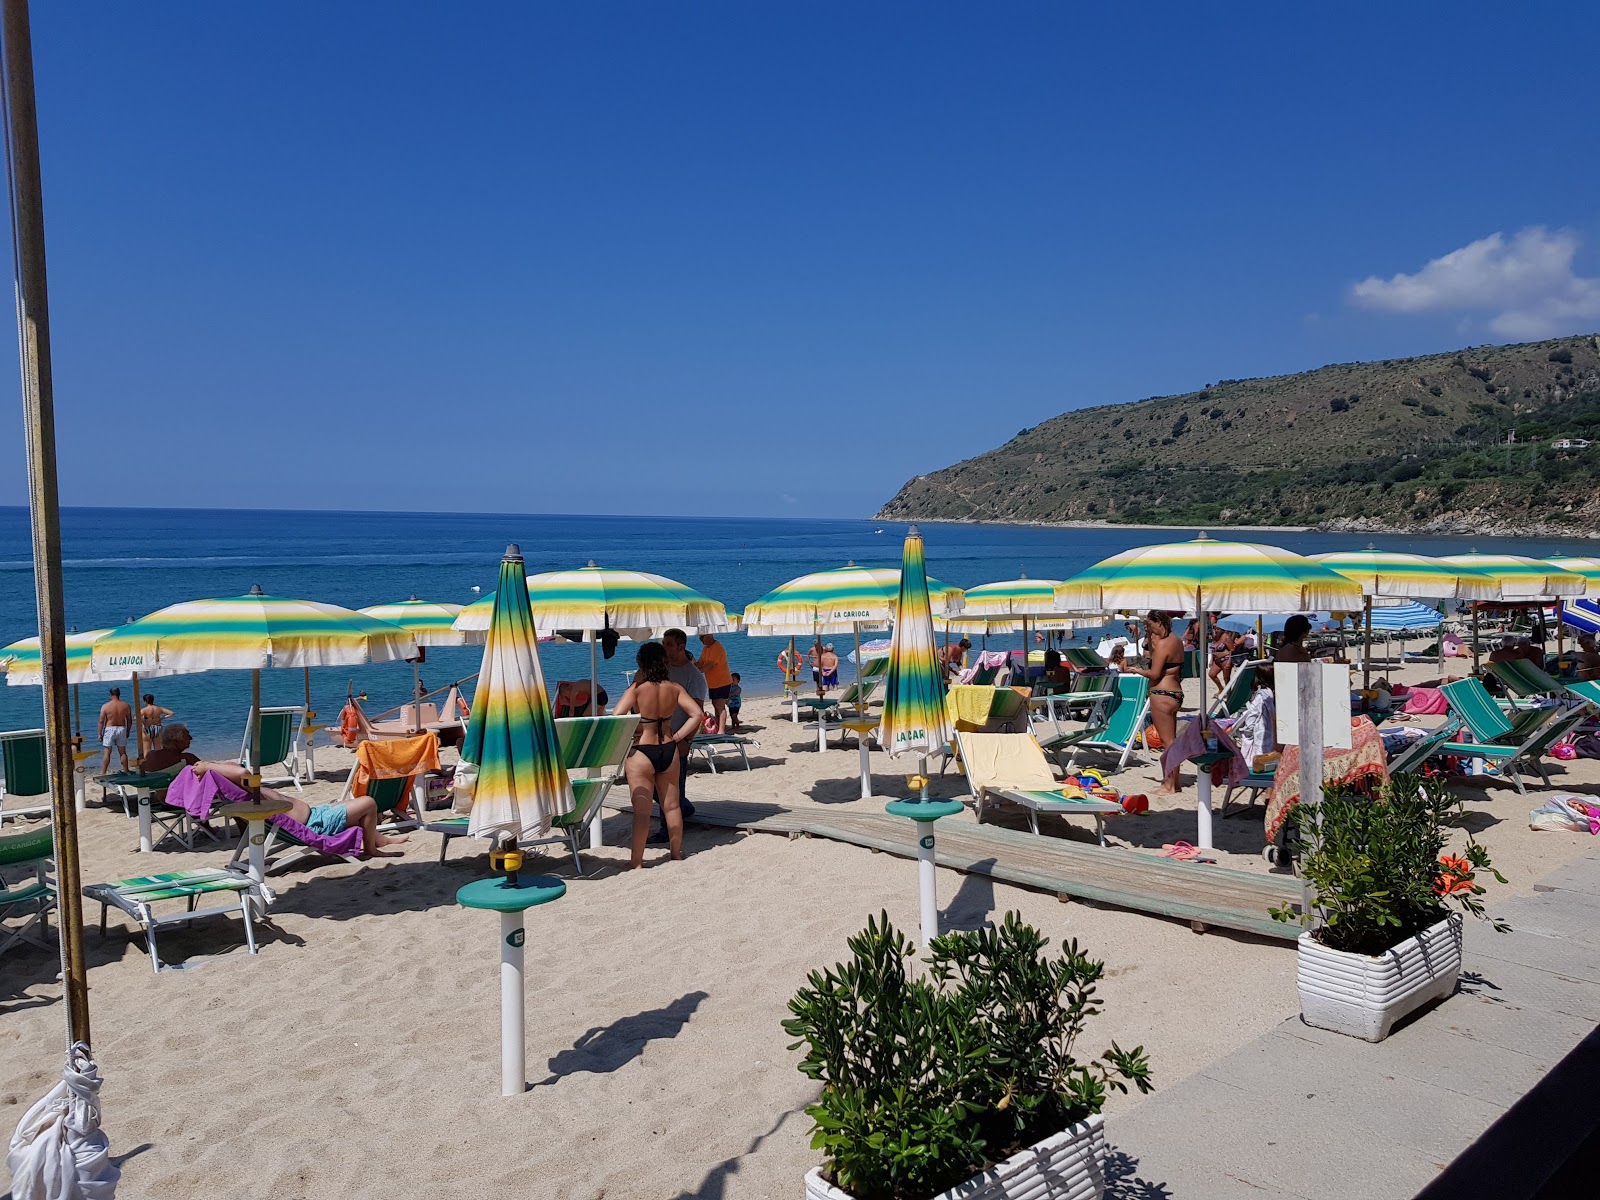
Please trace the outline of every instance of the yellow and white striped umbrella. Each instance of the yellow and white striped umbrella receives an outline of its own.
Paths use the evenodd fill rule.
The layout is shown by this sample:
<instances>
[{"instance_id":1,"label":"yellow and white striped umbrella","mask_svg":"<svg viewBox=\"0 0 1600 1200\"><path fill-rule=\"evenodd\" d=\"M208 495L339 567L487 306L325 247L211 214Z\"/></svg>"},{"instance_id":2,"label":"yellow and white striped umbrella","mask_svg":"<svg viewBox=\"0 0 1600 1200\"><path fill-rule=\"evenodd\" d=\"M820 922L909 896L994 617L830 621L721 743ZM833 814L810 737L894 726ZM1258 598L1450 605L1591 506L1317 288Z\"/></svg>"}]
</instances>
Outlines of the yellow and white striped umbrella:
<instances>
[{"instance_id":1,"label":"yellow and white striped umbrella","mask_svg":"<svg viewBox=\"0 0 1600 1200\"><path fill-rule=\"evenodd\" d=\"M98 640L112 633L111 628L83 632L71 631L66 636L68 683L75 686L84 683L123 681L132 678L133 670L127 667L97 672L93 666L93 649ZM39 636L35 635L0 648L0 670L5 673L7 686L42 686L42 655ZM160 672L144 672L147 677Z\"/></svg>"},{"instance_id":2,"label":"yellow and white striped umbrella","mask_svg":"<svg viewBox=\"0 0 1600 1200\"><path fill-rule=\"evenodd\" d=\"M894 616L901 590L901 572L897 569L860 567L852 562L841 568L810 573L786 582L744 609L744 632L757 636L830 636L884 627ZM925 580L933 612L948 616L963 611L962 590L933 579Z\"/></svg>"},{"instance_id":3,"label":"yellow and white striped umbrella","mask_svg":"<svg viewBox=\"0 0 1600 1200\"><path fill-rule=\"evenodd\" d=\"M1504 554L1481 554L1474 551L1470 554L1445 556L1442 561L1475 570L1495 581L1500 589L1499 600L1509 603L1552 602L1557 599L1585 595L1586 583L1583 574L1565 570L1547 561L1528 557Z\"/></svg>"},{"instance_id":4,"label":"yellow and white striped umbrella","mask_svg":"<svg viewBox=\"0 0 1600 1200\"><path fill-rule=\"evenodd\" d=\"M1370 545L1364 550L1331 552L1309 556L1311 560L1359 584L1364 596L1375 598L1478 599L1495 600L1501 597L1500 586L1496 580L1476 569L1442 559L1407 553L1380 550Z\"/></svg>"},{"instance_id":5,"label":"yellow and white striped umbrella","mask_svg":"<svg viewBox=\"0 0 1600 1200\"><path fill-rule=\"evenodd\" d=\"M732 628L724 605L675 580L650 573L599 567L592 561L582 569L539 573L526 578L530 609L538 633L542 636L565 630L599 631L608 628L620 631L646 631L677 627L689 633L723 633ZM464 608L453 623L457 631L480 631L488 629L495 601L492 594Z\"/></svg>"},{"instance_id":6,"label":"yellow and white striped umbrella","mask_svg":"<svg viewBox=\"0 0 1600 1200\"><path fill-rule=\"evenodd\" d=\"M418 646L457 646L483 644L485 637L484 631L456 630L453 625L465 606L453 603L424 601L413 596L404 601L365 607L357 611L375 619L395 625L412 634Z\"/></svg>"}]
</instances>

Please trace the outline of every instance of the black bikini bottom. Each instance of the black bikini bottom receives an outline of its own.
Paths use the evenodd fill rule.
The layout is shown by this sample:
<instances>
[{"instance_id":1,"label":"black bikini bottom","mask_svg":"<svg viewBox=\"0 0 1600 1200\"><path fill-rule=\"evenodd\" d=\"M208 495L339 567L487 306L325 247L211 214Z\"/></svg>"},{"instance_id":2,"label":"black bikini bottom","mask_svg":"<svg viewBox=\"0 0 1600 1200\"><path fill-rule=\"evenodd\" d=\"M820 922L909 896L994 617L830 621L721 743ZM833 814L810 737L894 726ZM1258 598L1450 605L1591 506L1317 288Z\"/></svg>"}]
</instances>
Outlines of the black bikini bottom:
<instances>
[{"instance_id":1,"label":"black bikini bottom","mask_svg":"<svg viewBox=\"0 0 1600 1200\"><path fill-rule=\"evenodd\" d=\"M644 755L654 771L660 773L673 766L677 757L676 745L670 744L636 745L632 748L632 753L639 753Z\"/></svg>"}]
</instances>

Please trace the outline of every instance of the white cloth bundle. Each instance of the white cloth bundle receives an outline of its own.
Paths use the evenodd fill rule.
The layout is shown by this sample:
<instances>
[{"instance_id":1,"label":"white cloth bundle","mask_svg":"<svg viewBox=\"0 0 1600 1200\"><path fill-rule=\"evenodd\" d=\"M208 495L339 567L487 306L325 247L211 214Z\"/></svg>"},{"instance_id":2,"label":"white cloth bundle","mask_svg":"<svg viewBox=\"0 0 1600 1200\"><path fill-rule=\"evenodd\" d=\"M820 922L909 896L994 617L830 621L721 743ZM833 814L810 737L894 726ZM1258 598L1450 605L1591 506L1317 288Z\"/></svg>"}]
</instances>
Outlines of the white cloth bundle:
<instances>
[{"instance_id":1,"label":"white cloth bundle","mask_svg":"<svg viewBox=\"0 0 1600 1200\"><path fill-rule=\"evenodd\" d=\"M108 1140L100 1126L98 1095L102 1081L87 1044L77 1041L70 1050L62 1081L24 1114L11 1141L8 1157L14 1200L113 1200L121 1171L110 1158Z\"/></svg>"}]
</instances>

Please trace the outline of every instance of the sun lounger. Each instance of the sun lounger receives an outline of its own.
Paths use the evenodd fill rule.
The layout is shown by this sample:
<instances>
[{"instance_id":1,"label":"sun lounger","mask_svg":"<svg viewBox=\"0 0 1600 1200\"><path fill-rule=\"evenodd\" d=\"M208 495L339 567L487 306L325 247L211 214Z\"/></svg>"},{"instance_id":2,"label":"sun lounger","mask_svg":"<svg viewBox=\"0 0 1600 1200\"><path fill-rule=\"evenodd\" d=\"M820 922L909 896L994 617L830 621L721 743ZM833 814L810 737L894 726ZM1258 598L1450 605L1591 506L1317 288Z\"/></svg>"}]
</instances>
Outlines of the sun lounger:
<instances>
[{"instance_id":1,"label":"sun lounger","mask_svg":"<svg viewBox=\"0 0 1600 1200\"><path fill-rule=\"evenodd\" d=\"M1262 792L1269 790L1273 787L1275 780L1275 763L1272 769L1260 772L1250 771L1241 779L1237 781L1230 780L1226 789L1218 816L1224 818L1245 812L1256 803ZM1235 807L1231 807L1231 802L1234 792L1240 789L1248 790L1251 794L1250 800Z\"/></svg>"},{"instance_id":2,"label":"sun lounger","mask_svg":"<svg viewBox=\"0 0 1600 1200\"><path fill-rule=\"evenodd\" d=\"M1210 715L1214 717L1233 717L1239 715L1248 703L1253 690L1253 685L1257 664L1253 663L1244 663L1236 670L1227 688L1217 697L1210 710Z\"/></svg>"},{"instance_id":3,"label":"sun lounger","mask_svg":"<svg viewBox=\"0 0 1600 1200\"><path fill-rule=\"evenodd\" d=\"M1448 721L1424 737L1416 740L1392 756L1387 763L1391 778L1398 775L1414 774L1421 770L1427 759L1435 755L1441 746L1451 740L1460 730L1460 721Z\"/></svg>"},{"instance_id":4,"label":"sun lounger","mask_svg":"<svg viewBox=\"0 0 1600 1200\"><path fill-rule=\"evenodd\" d=\"M1489 662L1486 667L1502 684L1510 694L1524 699L1539 696L1549 696L1559 699L1581 701L1600 706L1600 681L1557 680L1543 669L1525 658L1506 662Z\"/></svg>"},{"instance_id":5,"label":"sun lounger","mask_svg":"<svg viewBox=\"0 0 1600 1200\"><path fill-rule=\"evenodd\" d=\"M701 755L713 774L717 771L715 760L716 756L725 751L737 751L746 771L751 770L745 747L758 744L753 738L735 734L703 734L696 736L691 744L691 754L697 753Z\"/></svg>"},{"instance_id":6,"label":"sun lounger","mask_svg":"<svg viewBox=\"0 0 1600 1200\"><path fill-rule=\"evenodd\" d=\"M328 836L317 832L283 813L267 820L263 850L264 871L268 874L278 873L308 858L329 858L348 861L358 861L364 849L364 835L360 826L350 826L337 835ZM248 860L250 832L248 828L241 836L228 865L234 870L244 870Z\"/></svg>"},{"instance_id":7,"label":"sun lounger","mask_svg":"<svg viewBox=\"0 0 1600 1200\"><path fill-rule=\"evenodd\" d=\"M1477 680L1464 680L1442 686L1453 709L1460 714L1472 734L1472 740L1440 742L1432 753L1454 755L1493 764L1503 778L1508 778L1520 794L1525 792L1520 770L1529 766L1548 787L1550 781L1539 759L1561 739L1578 727L1588 716L1592 707L1586 703L1563 709L1557 706L1518 715L1521 719L1515 723L1501 711Z\"/></svg>"},{"instance_id":8,"label":"sun lounger","mask_svg":"<svg viewBox=\"0 0 1600 1200\"><path fill-rule=\"evenodd\" d=\"M28 816L41 816L51 812L47 741L44 730L34 729L0 733L0 762L3 766L5 779L0 786L0 826L5 820Z\"/></svg>"},{"instance_id":9,"label":"sun lounger","mask_svg":"<svg viewBox=\"0 0 1600 1200\"><path fill-rule=\"evenodd\" d=\"M1105 672L1107 665L1106 661L1096 650L1086 647L1079 648L1064 648L1059 651L1063 663L1080 671Z\"/></svg>"},{"instance_id":10,"label":"sun lounger","mask_svg":"<svg viewBox=\"0 0 1600 1200\"><path fill-rule=\"evenodd\" d=\"M552 823L556 833L550 838L518 842L521 847L566 841L573 856L575 874L581 877L584 873L579 853L583 836L594 820L598 820L608 791L622 776L623 763L632 746L639 721L638 714L615 716L555 719L555 725L562 754L573 787L574 805L572 812L556 816ZM468 835L470 817L458 816L427 823L426 830L442 834L439 862L443 862L451 839Z\"/></svg>"},{"instance_id":11,"label":"sun lounger","mask_svg":"<svg viewBox=\"0 0 1600 1200\"><path fill-rule=\"evenodd\" d=\"M300 792L303 774L307 782L311 778L302 737L306 710L302 705L281 707L265 707L260 710L261 743L259 760L264 784L291 783ZM248 716L239 758L240 765L248 766L253 726ZM286 771L271 771L280 766Z\"/></svg>"},{"instance_id":12,"label":"sun lounger","mask_svg":"<svg viewBox=\"0 0 1600 1200\"><path fill-rule=\"evenodd\" d=\"M365 795L373 799L380 816L380 827L385 829L418 828L422 826L425 812L425 791L420 782L424 774L440 770L438 736L430 730L404 738L363 741L357 744L356 759L347 777L338 802Z\"/></svg>"},{"instance_id":13,"label":"sun lounger","mask_svg":"<svg viewBox=\"0 0 1600 1200\"><path fill-rule=\"evenodd\" d=\"M1080 754L1087 752L1116 758L1116 769L1123 769L1133 757L1134 744L1142 731L1148 709L1149 682L1143 676L1120 674L1116 683L1116 697L1109 701L1090 724L1081 730L1056 735L1041 740L1041 747L1069 771ZM1062 754L1069 756L1063 761Z\"/></svg>"},{"instance_id":14,"label":"sun lounger","mask_svg":"<svg viewBox=\"0 0 1600 1200\"><path fill-rule=\"evenodd\" d=\"M86 886L83 890L86 897L101 902L101 935L105 936L108 908L115 907L130 917L144 930L153 972L158 974L163 967L157 948L157 931L169 926L238 913L242 915L249 954L257 953L252 912L254 884L247 875L224 867L166 873ZM185 912L156 914L152 905L169 900L185 901ZM215 895L224 899L224 903L202 908L198 906L199 898L206 895Z\"/></svg>"},{"instance_id":15,"label":"sun lounger","mask_svg":"<svg viewBox=\"0 0 1600 1200\"><path fill-rule=\"evenodd\" d=\"M999 733L957 732L956 740L966 774L973 792L977 818L981 824L989 800L1011 802L1026 809L1033 833L1039 833L1037 816L1041 813L1094 816L1098 843L1104 845L1104 815L1123 811L1118 803L1093 798L1077 799L1064 796L1040 744L1031 733Z\"/></svg>"},{"instance_id":16,"label":"sun lounger","mask_svg":"<svg viewBox=\"0 0 1600 1200\"><path fill-rule=\"evenodd\" d=\"M48 824L27 832L0 836L0 955L24 941L48 949L49 914L56 906L56 891L49 872L53 866L53 830Z\"/></svg>"}]
</instances>

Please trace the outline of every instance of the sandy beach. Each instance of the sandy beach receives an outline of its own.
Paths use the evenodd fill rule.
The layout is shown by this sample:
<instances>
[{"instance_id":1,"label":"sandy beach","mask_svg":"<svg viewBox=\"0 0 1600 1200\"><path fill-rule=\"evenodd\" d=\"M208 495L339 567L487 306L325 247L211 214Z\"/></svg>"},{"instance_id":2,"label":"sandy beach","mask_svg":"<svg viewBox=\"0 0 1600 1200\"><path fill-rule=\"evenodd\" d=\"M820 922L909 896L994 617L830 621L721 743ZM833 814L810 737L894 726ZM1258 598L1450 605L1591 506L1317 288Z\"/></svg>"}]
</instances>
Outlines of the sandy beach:
<instances>
[{"instance_id":1,"label":"sandy beach","mask_svg":"<svg viewBox=\"0 0 1600 1200\"><path fill-rule=\"evenodd\" d=\"M487 869L481 845L458 840L441 866L437 835L414 833L399 859L294 869L274 878L278 898L258 957L244 955L237 921L212 921L162 936L163 956L195 967L156 976L119 913L102 940L88 911L91 1002L107 1129L125 1172L120 1196L187 1200L216 1194L314 1200L355 1195L753 1198L797 1194L802 1173L817 1161L802 1108L814 1096L779 1025L788 998L810 970L839 960L847 937L880 909L909 932L917 923L914 861L829 842L691 826L681 865L653 850L649 870L623 873L628 816L606 816L607 849L586 855L590 874L528 919L528 1093L508 1100L497 1095L499 1025L494 919L456 906L454 890ZM1148 1048L1159 1090L1297 1014L1292 945L1219 931L1197 936L1186 923L1076 902L942 869L938 880L946 927L971 927L1014 909L1056 939L1074 938L1107 963L1103 1013L1079 1048L1092 1055L1113 1041ZM816 753L814 731L791 725L785 708L766 700L748 703L753 770L691 775L691 799L860 807L855 749ZM59 1074L63 1018L53 956L32 949L6 956L0 974L0 1121L8 1131ZM1510 882L1487 897L1528 892L1547 871L1590 850L1588 837L1528 830L1526 813L1540 801L1492 781L1466 788L1470 824ZM94 881L223 862L226 851L137 853L136 822L94 803L82 819L84 879ZM1150 793L1154 812L1109 821L1112 843L1147 850L1195 835L1193 778L1180 798L1157 798L1152 764L1137 763L1117 778L1120 787ZM1217 858L1226 866L1266 872L1260 809L1216 823ZM314 799L335 799L349 766L349 752L318 748ZM1557 788L1596 791L1600 763L1551 763ZM910 763L872 755L877 791L900 796ZM1048 820L1043 834L1091 841L1090 825ZM965 795L965 782L952 773L936 781L935 794ZM568 878L570 862L555 854L540 866ZM1437 672L1414 666L1391 676L1414 681ZM1138 1099L1115 1097L1111 1120Z\"/></svg>"}]
</instances>

